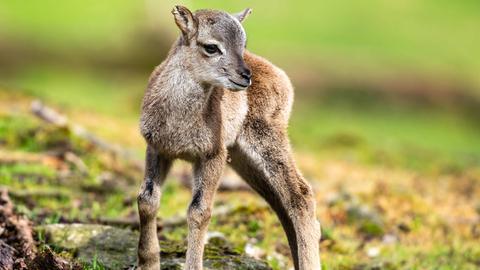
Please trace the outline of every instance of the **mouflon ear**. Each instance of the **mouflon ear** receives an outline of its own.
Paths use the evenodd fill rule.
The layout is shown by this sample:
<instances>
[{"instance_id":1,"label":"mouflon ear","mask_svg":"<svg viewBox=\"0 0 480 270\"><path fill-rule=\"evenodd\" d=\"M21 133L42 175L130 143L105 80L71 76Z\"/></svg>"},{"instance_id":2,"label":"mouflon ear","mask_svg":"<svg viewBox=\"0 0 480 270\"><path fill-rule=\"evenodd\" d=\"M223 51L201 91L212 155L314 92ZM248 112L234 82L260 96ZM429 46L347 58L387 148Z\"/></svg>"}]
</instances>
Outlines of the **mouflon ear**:
<instances>
[{"instance_id":1,"label":"mouflon ear","mask_svg":"<svg viewBox=\"0 0 480 270\"><path fill-rule=\"evenodd\" d=\"M239 22L243 22L250 14L252 11L252 9L250 8L246 8L246 9L238 13L232 14Z\"/></svg>"},{"instance_id":2,"label":"mouflon ear","mask_svg":"<svg viewBox=\"0 0 480 270\"><path fill-rule=\"evenodd\" d=\"M173 8L172 13L174 16L175 22L181 31L187 43L191 40L192 37L196 34L198 26L198 24L197 20L189 9L183 6L178 5Z\"/></svg>"}]
</instances>

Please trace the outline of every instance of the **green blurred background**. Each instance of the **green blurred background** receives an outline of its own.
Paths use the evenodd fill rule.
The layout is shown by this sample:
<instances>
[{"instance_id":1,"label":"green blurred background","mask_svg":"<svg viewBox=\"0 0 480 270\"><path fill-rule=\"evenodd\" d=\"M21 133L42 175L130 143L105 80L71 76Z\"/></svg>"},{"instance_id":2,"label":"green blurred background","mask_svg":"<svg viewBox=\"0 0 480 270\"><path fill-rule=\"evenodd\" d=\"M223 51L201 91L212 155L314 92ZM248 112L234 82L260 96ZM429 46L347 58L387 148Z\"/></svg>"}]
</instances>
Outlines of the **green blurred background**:
<instances>
[{"instance_id":1,"label":"green blurred background","mask_svg":"<svg viewBox=\"0 0 480 270\"><path fill-rule=\"evenodd\" d=\"M297 147L318 150L333 141L350 144L369 143L374 147L395 148L400 152L415 146L426 151L440 151L449 155L475 155L480 153L479 125L480 115L480 67L479 2L472 0L455 1L409 0L398 2L376 0L362 1L179 1L194 10L207 7L236 12L246 7L252 7L254 11L245 23L248 39L248 49L269 59L287 71L296 87L296 100L291 131L293 142ZM63 106L86 109L119 117L133 123L138 117L140 100L149 72L161 61L178 33L170 13L171 7L177 2L148 0L142 1L25 1L4 0L0 5L0 83L6 88L27 92Z\"/></svg>"},{"instance_id":2,"label":"green blurred background","mask_svg":"<svg viewBox=\"0 0 480 270\"><path fill-rule=\"evenodd\" d=\"M223 1L217 0L178 1L144 0L65 0L1 0L0 5L0 105L16 101L15 95L41 99L100 137L132 150L140 160L143 156L145 145L137 130L141 99L150 73L163 59L178 33L170 12L174 4L183 4L192 9L215 8L235 13L249 6L254 11L244 23L248 38L248 49L269 59L289 74L296 89L296 97L289 130L299 166L316 189L319 214L324 232L322 247L326 265L334 269L387 269L365 267L376 262L366 251L372 243L385 249L380 259L400 269L476 269L480 264L478 242L480 227L480 71L480 0L406 0L400 1L370 0L360 1L350 0L324 1L302 0ZM141 176L116 193L85 200L84 213L112 217L135 216L134 198ZM258 238L259 245L271 255L274 250L287 256L286 242L276 219L268 218L245 222L242 215L241 224L253 224L254 231L269 231ZM162 218L184 212L190 198L189 192L174 181L168 181L160 210ZM379 213L384 222L379 233L368 226L366 236L354 212L357 200ZM214 222L213 229L222 231L243 244L248 241L242 228L228 223L220 226ZM244 205L247 197L257 204L257 196L232 196L228 194L219 194L222 203ZM46 199L55 217L63 215L83 216L71 213ZM0 148L4 134L12 118L2 117L0 123ZM18 181L8 175L1 183L14 186ZM275 258L264 256L275 269L285 269L275 264ZM18 118L14 127L21 129L23 118ZM384 236L393 236L398 240L393 244ZM87 158L87 166L95 163ZM63 189L72 189L69 182ZM184 231L177 238L183 239Z\"/></svg>"}]
</instances>

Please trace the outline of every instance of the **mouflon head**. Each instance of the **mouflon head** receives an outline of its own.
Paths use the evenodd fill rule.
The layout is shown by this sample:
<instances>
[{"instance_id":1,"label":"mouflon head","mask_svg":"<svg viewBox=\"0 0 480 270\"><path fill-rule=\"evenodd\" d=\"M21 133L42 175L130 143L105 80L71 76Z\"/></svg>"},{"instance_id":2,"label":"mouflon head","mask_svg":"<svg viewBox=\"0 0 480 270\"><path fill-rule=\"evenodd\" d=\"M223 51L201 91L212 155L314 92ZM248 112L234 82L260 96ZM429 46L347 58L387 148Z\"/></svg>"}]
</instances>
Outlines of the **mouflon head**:
<instances>
[{"instance_id":1,"label":"mouflon head","mask_svg":"<svg viewBox=\"0 0 480 270\"><path fill-rule=\"evenodd\" d=\"M241 22L251 13L251 9L248 8L237 14L230 14L222 11L212 10L199 10L193 13L185 7L176 5L172 11L177 25L182 33L180 44L186 51L188 55L188 61L196 79L203 83L214 86L218 86L233 90L244 90L250 86L251 82L251 72L249 68L246 64L243 57L246 45L246 34Z\"/></svg>"}]
</instances>

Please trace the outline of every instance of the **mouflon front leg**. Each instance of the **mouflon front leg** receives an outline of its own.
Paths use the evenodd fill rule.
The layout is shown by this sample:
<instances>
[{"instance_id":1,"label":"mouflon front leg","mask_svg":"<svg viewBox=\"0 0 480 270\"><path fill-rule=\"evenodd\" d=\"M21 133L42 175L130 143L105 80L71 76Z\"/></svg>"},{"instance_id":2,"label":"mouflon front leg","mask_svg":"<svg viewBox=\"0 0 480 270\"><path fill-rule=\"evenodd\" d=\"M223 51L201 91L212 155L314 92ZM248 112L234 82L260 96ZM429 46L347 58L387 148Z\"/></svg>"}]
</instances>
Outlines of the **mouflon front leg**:
<instances>
[{"instance_id":1,"label":"mouflon front leg","mask_svg":"<svg viewBox=\"0 0 480 270\"><path fill-rule=\"evenodd\" d=\"M212 210L214 197L226 160L226 150L212 157L207 157L195 163L194 168L194 178L192 188L192 200L188 209L187 221L188 223L188 243L185 270L201 270L203 266L203 260L204 242Z\"/></svg>"},{"instance_id":2,"label":"mouflon front leg","mask_svg":"<svg viewBox=\"0 0 480 270\"><path fill-rule=\"evenodd\" d=\"M138 269L145 270L160 270L160 249L157 234L157 228L156 219L161 193L161 187L172 164L171 160L163 158L159 153L150 146L148 145L146 155L145 177L141 189L137 198L139 215L140 217L140 235L138 249Z\"/></svg>"},{"instance_id":3,"label":"mouflon front leg","mask_svg":"<svg viewBox=\"0 0 480 270\"><path fill-rule=\"evenodd\" d=\"M253 128L247 123L243 132L235 146L230 149L231 165L260 195L264 197L277 214L287 235L296 270L321 270L319 250L320 226L316 219L314 194L310 185L299 172L295 165L290 152L290 148L286 133L279 131L277 127L271 126L263 119L255 119L256 124L262 125L262 129Z\"/></svg>"}]
</instances>

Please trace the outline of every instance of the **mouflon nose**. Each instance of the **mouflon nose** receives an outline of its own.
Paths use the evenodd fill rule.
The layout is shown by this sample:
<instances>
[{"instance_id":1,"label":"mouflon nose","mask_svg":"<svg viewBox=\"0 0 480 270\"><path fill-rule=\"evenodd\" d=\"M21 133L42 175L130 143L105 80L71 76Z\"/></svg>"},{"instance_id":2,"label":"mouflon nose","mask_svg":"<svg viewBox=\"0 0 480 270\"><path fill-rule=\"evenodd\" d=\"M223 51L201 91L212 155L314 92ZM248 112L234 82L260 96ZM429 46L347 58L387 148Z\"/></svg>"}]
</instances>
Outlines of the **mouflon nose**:
<instances>
[{"instance_id":1,"label":"mouflon nose","mask_svg":"<svg viewBox=\"0 0 480 270\"><path fill-rule=\"evenodd\" d=\"M238 72L241 77L247 80L250 80L251 78L251 70L247 68L243 68L245 69L240 70L240 72Z\"/></svg>"}]
</instances>

